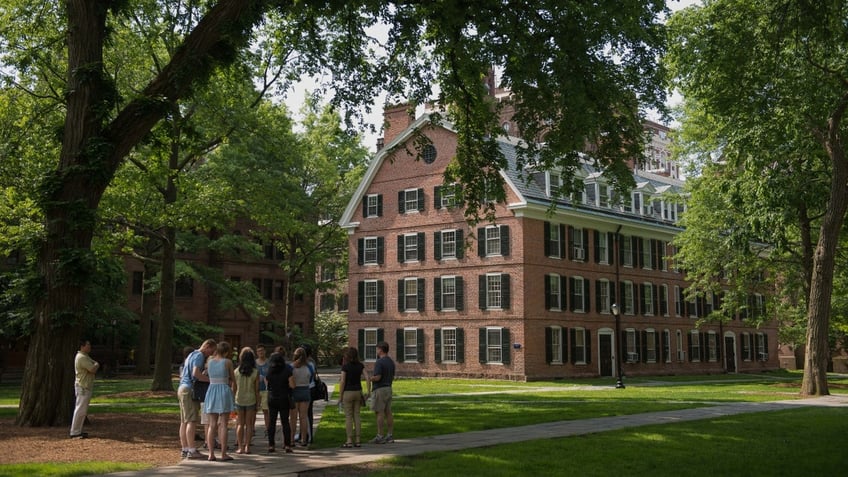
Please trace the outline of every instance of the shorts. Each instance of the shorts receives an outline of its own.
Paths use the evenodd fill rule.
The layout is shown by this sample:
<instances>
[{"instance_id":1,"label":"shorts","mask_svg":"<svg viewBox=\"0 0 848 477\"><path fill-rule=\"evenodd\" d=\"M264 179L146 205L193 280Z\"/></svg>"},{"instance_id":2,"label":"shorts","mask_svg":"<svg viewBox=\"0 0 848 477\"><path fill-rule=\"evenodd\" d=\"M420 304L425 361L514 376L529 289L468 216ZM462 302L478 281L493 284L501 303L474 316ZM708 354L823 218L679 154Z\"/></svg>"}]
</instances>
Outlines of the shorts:
<instances>
[{"instance_id":1,"label":"shorts","mask_svg":"<svg viewBox=\"0 0 848 477\"><path fill-rule=\"evenodd\" d=\"M297 387L293 389L292 396L294 402L311 402L311 392L308 386L301 387Z\"/></svg>"},{"instance_id":2,"label":"shorts","mask_svg":"<svg viewBox=\"0 0 848 477\"><path fill-rule=\"evenodd\" d=\"M180 418L182 423L193 422L197 423L201 421L201 413L200 411L201 403L192 399L191 391L191 387L187 386L180 386L177 393L180 410Z\"/></svg>"},{"instance_id":3,"label":"shorts","mask_svg":"<svg viewBox=\"0 0 848 477\"><path fill-rule=\"evenodd\" d=\"M267 411L269 409L268 404L268 392L267 390L265 391L260 391L260 398L259 409L263 411Z\"/></svg>"},{"instance_id":4,"label":"shorts","mask_svg":"<svg viewBox=\"0 0 848 477\"><path fill-rule=\"evenodd\" d=\"M372 402L371 409L379 414L391 409L392 395L392 388L388 386L373 389L372 396L371 395Z\"/></svg>"},{"instance_id":5,"label":"shorts","mask_svg":"<svg viewBox=\"0 0 848 477\"><path fill-rule=\"evenodd\" d=\"M236 404L235 407L236 411L239 412L253 411L257 410L257 406L256 404L248 405L244 406Z\"/></svg>"}]
</instances>

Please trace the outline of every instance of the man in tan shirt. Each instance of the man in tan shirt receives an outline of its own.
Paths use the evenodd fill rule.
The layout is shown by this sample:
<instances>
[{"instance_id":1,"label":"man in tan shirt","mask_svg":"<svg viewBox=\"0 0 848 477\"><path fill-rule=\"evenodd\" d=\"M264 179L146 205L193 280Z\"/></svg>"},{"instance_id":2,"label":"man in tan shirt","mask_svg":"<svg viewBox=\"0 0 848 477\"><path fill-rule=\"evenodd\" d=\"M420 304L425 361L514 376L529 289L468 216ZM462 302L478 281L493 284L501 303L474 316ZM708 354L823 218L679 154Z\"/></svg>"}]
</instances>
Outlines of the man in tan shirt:
<instances>
[{"instance_id":1,"label":"man in tan shirt","mask_svg":"<svg viewBox=\"0 0 848 477\"><path fill-rule=\"evenodd\" d=\"M99 364L90 357L91 345L88 340L82 339L80 342L80 347L74 361L75 369L75 391L76 399L73 417L70 432L70 438L77 439L88 438L88 434L82 431L84 421L86 417L92 395L94 378L96 373L99 368Z\"/></svg>"}]
</instances>

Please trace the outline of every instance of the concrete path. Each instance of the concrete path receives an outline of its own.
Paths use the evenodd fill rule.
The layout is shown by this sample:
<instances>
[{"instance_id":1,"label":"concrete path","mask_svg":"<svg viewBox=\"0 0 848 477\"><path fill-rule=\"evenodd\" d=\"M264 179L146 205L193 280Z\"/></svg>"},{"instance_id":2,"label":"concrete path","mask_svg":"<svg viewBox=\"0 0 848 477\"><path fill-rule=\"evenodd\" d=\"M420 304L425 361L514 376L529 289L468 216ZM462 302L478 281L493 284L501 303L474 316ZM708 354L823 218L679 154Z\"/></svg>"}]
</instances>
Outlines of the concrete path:
<instances>
[{"instance_id":1,"label":"concrete path","mask_svg":"<svg viewBox=\"0 0 848 477\"><path fill-rule=\"evenodd\" d=\"M672 423L714 418L738 414L770 411L810 406L848 407L848 396L834 395L816 398L758 403L734 403L693 409L689 409L546 423L526 426L409 439L397 438L394 443L381 445L364 443L361 448L346 449L334 448L307 450L296 448L294 454L285 454L280 446L275 454L263 453L266 446L261 436L254 438L254 448L261 453L243 456L233 454L234 460L230 462L216 462L183 460L179 465L136 472L125 472L108 474L112 476L141 477L171 475L203 475L207 477L260 476L295 477L301 472L323 468L372 462L380 459L397 456L408 456L434 451L448 451L462 449L484 447L513 442L588 434L648 425ZM315 424L316 428L325 405L334 405L336 401L331 399L329 403L315 402ZM331 389L339 377L322 373L322 377ZM262 418L260 414L257 425L260 429ZM374 416L364 414L363 419ZM233 436L229 443L236 442Z\"/></svg>"}]
</instances>

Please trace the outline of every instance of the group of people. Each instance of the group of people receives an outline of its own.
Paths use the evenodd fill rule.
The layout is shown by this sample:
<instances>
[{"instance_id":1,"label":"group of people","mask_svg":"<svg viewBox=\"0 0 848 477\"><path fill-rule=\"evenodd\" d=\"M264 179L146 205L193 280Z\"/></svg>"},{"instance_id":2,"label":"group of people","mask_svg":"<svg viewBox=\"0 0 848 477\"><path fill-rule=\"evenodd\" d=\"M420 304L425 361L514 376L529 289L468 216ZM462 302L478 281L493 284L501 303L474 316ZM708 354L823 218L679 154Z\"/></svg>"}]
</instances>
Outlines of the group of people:
<instances>
[{"instance_id":1,"label":"group of people","mask_svg":"<svg viewBox=\"0 0 848 477\"><path fill-rule=\"evenodd\" d=\"M197 349L188 351L182 367L177 395L180 407L180 436L182 458L217 460L215 449L220 448L220 460L228 461L234 458L227 453L227 425L231 413L236 410L236 454L250 454L257 412L262 410L265 420L269 452L275 452L277 420L281 421L284 451L291 454L293 445L308 446L312 441L313 430L312 389L316 384L317 369L308 346L297 347L292 355L291 362L287 364L284 350L280 346L266 359L266 349L260 344L256 350L246 347L239 352L237 363L232 362L230 343L208 339ZM367 373L355 347L345 350L339 390L346 420L346 440L342 448L361 446L361 426L360 409L370 397L377 416L377 435L371 442L382 443L392 442L393 417L391 410L391 386L395 372L394 362L388 356L388 343L380 343L377 349L378 359L371 374ZM205 437L208 456L198 450L194 439L202 415L206 416L207 423ZM208 382L208 389L202 404L191 392L197 382ZM363 392L362 379L367 382L367 392Z\"/></svg>"}]
</instances>

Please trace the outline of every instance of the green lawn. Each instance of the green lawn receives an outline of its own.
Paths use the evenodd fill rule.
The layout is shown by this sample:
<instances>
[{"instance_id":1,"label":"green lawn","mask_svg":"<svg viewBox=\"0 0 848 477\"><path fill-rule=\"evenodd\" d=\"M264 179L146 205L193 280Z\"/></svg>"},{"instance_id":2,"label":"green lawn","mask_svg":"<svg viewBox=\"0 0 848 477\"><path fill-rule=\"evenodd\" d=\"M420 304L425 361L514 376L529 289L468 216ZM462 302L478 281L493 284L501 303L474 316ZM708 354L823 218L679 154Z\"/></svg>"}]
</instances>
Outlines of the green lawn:
<instances>
[{"instance_id":1,"label":"green lawn","mask_svg":"<svg viewBox=\"0 0 848 477\"><path fill-rule=\"evenodd\" d=\"M488 448L467 450L383 461L383 469L373 475L578 475L738 475L803 475L813 468L817 475L839 475L845 473L844 437L848 432L848 410L841 408L802 408L795 410L732 416L727 418L644 427L585 436L514 443ZM733 402L754 402L797 399L801 373L782 371L765 374L626 378L627 389L614 389L612 380L586 379L526 383L480 380L430 379L398 379L394 387L395 435L404 439L547 422L708 406ZM137 392L149 390L150 379L114 379L97 381L91 413L124 411L134 413L179 412L173 395L139 399ZM324 411L315 444L317 448L338 447L344 440L344 418L331 403ZM0 477L16 475L53 475L66 477L81 475L80 470L70 465L0 466ZM0 404L17 406L19 387L0 385ZM363 441L375 435L374 413L363 409ZM848 393L848 377L834 376L830 379L831 393ZM127 463L104 463L98 468L87 466L86 474L118 471ZM0 411L11 416L17 410L13 407Z\"/></svg>"}]
</instances>

